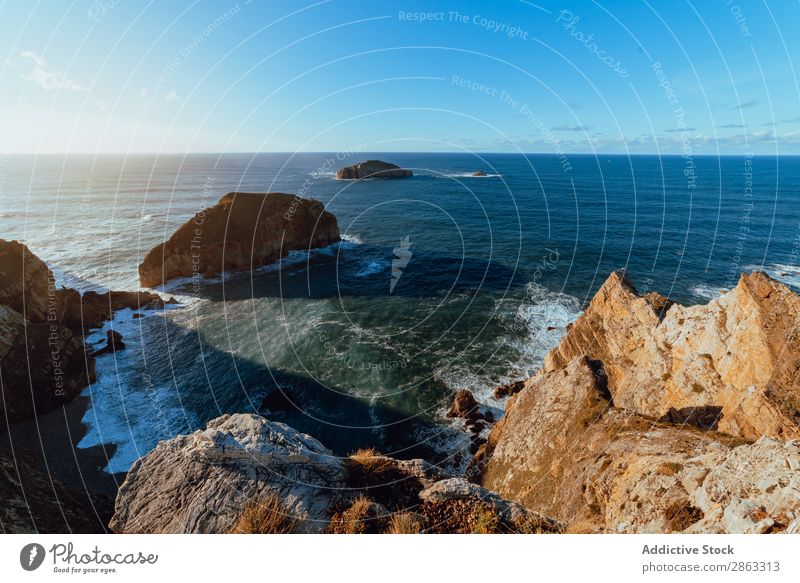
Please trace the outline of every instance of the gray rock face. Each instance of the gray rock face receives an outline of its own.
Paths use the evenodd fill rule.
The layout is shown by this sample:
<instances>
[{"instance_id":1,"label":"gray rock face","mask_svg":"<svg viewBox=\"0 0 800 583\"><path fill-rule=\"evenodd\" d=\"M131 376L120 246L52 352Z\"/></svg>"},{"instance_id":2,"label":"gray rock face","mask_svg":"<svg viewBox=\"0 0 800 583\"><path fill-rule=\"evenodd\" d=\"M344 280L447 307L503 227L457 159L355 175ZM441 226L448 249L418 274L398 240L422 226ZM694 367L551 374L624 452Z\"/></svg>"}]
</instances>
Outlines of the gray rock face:
<instances>
[{"instance_id":1,"label":"gray rock face","mask_svg":"<svg viewBox=\"0 0 800 583\"><path fill-rule=\"evenodd\" d=\"M409 177L413 175L412 171L401 168L397 165L377 160L368 160L353 165L341 168L337 172L337 179L341 179L350 180L355 179L376 178L385 179Z\"/></svg>"},{"instance_id":2,"label":"gray rock face","mask_svg":"<svg viewBox=\"0 0 800 583\"><path fill-rule=\"evenodd\" d=\"M345 490L345 474L341 460L316 440L283 424L272 422L258 415L236 414L223 416L210 422L205 430L161 442L155 449L134 464L119 491L110 528L119 533L223 533L229 531L247 505L271 494L279 495L288 513L300 521L299 531L320 533L328 523L330 510Z\"/></svg>"}]
</instances>

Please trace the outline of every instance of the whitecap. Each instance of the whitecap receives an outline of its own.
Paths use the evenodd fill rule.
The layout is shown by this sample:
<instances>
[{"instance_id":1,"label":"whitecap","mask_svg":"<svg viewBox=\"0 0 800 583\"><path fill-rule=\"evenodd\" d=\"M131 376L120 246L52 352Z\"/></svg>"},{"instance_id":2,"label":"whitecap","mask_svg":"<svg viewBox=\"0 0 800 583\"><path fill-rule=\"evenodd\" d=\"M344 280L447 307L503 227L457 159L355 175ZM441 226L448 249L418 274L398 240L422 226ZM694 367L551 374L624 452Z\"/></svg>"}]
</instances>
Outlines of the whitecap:
<instances>
[{"instance_id":1,"label":"whitecap","mask_svg":"<svg viewBox=\"0 0 800 583\"><path fill-rule=\"evenodd\" d=\"M361 263L361 268L353 275L356 277L367 277L381 272L387 269L391 266L391 262L387 260L374 258L372 259L367 259Z\"/></svg>"},{"instance_id":2,"label":"whitecap","mask_svg":"<svg viewBox=\"0 0 800 583\"><path fill-rule=\"evenodd\" d=\"M699 300L704 300L706 301L718 298L725 290L725 288L717 286L712 286L704 284L699 284L694 286L689 290L693 297Z\"/></svg>"},{"instance_id":3,"label":"whitecap","mask_svg":"<svg viewBox=\"0 0 800 583\"><path fill-rule=\"evenodd\" d=\"M792 288L800 289L800 266L792 264L773 263L768 265L750 265L744 268L747 272L758 271L763 271L778 281Z\"/></svg>"},{"instance_id":4,"label":"whitecap","mask_svg":"<svg viewBox=\"0 0 800 583\"><path fill-rule=\"evenodd\" d=\"M363 240L356 234L345 233L347 234L341 234L342 244L347 244L352 246L359 245L363 245Z\"/></svg>"}]
</instances>

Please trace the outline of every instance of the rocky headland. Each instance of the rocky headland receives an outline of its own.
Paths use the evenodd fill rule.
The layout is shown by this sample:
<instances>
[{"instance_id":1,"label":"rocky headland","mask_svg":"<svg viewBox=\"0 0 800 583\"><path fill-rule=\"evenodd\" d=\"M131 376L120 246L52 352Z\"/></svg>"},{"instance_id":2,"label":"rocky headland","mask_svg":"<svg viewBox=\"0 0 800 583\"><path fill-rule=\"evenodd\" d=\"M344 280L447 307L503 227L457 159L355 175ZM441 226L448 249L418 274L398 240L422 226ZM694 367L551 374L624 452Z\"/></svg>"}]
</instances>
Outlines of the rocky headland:
<instances>
[{"instance_id":1,"label":"rocky headland","mask_svg":"<svg viewBox=\"0 0 800 583\"><path fill-rule=\"evenodd\" d=\"M342 460L313 438L256 415L232 415L212 421L206 430L165 441L135 464L119 492L111 528L117 532L434 532L800 533L800 413L795 384L800 360L794 327L800 319L798 295L761 273L743 275L737 287L705 305L681 306L653 293L640 295L622 272L612 274L536 375L523 382L498 388L498 396L509 395L505 414L491 429L465 476L451 476L422 460L401 461L364 450ZM461 390L448 414L471 425L495 422L470 393Z\"/></svg>"},{"instance_id":2,"label":"rocky headland","mask_svg":"<svg viewBox=\"0 0 800 583\"><path fill-rule=\"evenodd\" d=\"M54 275L45 263L20 242L0 240L0 415L0 437L5 445L0 448L0 490L3 500L0 510L0 524L5 532L96 532L102 528L104 495L90 491L93 485L82 484L82 492L72 492L60 482L56 467L62 467L66 477L74 477L75 468L62 460L76 456L67 449L81 436L80 415L64 413L61 420L38 424L41 417L74 400L95 378L95 358L101 351L93 352L85 345L83 337L86 332L113 318L115 311L125 308L136 310L161 309L168 303L156 294L145 292L87 292L83 294L74 289L56 287ZM43 446L51 437L38 433L48 428L67 434L57 452ZM11 432L33 417L37 417L35 436L21 440ZM125 346L118 332L109 329L108 336L115 344L109 349L119 349ZM59 458L44 461L38 451L46 458L45 449ZM33 451L26 451L21 442Z\"/></svg>"},{"instance_id":3,"label":"rocky headland","mask_svg":"<svg viewBox=\"0 0 800 583\"><path fill-rule=\"evenodd\" d=\"M548 354L543 368L507 403L506 414L493 428L469 470L471 479L490 490L565 523L568 529L578 532L800 532L800 414L797 378L800 356L796 327L800 319L800 297L761 272L742 276L737 287L705 305L683 307L653 293L640 296L623 273L613 273L557 347Z\"/></svg>"},{"instance_id":4,"label":"rocky headland","mask_svg":"<svg viewBox=\"0 0 800 583\"><path fill-rule=\"evenodd\" d=\"M394 164L378 160L368 160L353 165L341 168L337 172L337 179L344 180L371 179L392 179L408 177L413 175L411 170L401 168Z\"/></svg>"},{"instance_id":5,"label":"rocky headland","mask_svg":"<svg viewBox=\"0 0 800 583\"><path fill-rule=\"evenodd\" d=\"M143 287L156 287L174 278L213 276L226 271L251 269L277 261L293 250L308 250L323 247L341 241L335 216L325 210L324 205L317 201L283 193L227 193L215 206L202 211L185 223L164 243L157 246L148 252L139 267L140 282Z\"/></svg>"}]
</instances>

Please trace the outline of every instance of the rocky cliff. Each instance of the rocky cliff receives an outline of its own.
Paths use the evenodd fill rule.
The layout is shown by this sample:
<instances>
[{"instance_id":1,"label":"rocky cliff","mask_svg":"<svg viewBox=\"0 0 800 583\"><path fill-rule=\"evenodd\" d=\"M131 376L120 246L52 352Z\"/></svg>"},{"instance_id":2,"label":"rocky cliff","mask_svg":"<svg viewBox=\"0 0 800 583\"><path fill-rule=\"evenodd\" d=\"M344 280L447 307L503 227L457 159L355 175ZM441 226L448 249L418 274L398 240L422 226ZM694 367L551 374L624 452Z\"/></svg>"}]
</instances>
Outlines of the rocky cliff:
<instances>
[{"instance_id":1,"label":"rocky cliff","mask_svg":"<svg viewBox=\"0 0 800 583\"><path fill-rule=\"evenodd\" d=\"M0 240L0 386L2 393L0 404L0 430L7 425L49 411L77 396L83 388L94 380L94 358L85 349L82 336L85 331L113 317L113 312L126 307L136 309L164 308L165 303L158 295L147 292L87 292L82 295L74 289L56 288L53 273L44 262L20 242Z\"/></svg>"},{"instance_id":2,"label":"rocky cliff","mask_svg":"<svg viewBox=\"0 0 800 583\"><path fill-rule=\"evenodd\" d=\"M547 357L544 368L508 401L505 416L493 427L487 444L477 453L470 472L472 479L503 496L569 524L576 531L647 532L795 532L800 530L800 450L796 441L800 419L795 378L800 356L795 329L800 313L800 299L790 290L760 273L743 276L735 289L706 305L684 307L655 294L640 296L622 273L614 273L561 342Z\"/></svg>"},{"instance_id":3,"label":"rocky cliff","mask_svg":"<svg viewBox=\"0 0 800 583\"><path fill-rule=\"evenodd\" d=\"M388 179L408 177L413 175L412 170L403 169L396 165L378 160L369 160L341 168L337 172L337 179L344 180L365 179L369 178Z\"/></svg>"},{"instance_id":4,"label":"rocky cliff","mask_svg":"<svg viewBox=\"0 0 800 583\"><path fill-rule=\"evenodd\" d=\"M574 357L582 354L601 363L608 380L608 388L616 406L650 416L688 423L751 439L765 435L783 439L800 439L800 388L797 384L800 367L800 297L765 274L759 272L742 276L736 288L705 305L681 306L653 293L640 297L630 281L621 273L613 273L598 292L586 311L570 329L558 347L547 356L545 371L560 370Z\"/></svg>"},{"instance_id":5,"label":"rocky cliff","mask_svg":"<svg viewBox=\"0 0 800 583\"><path fill-rule=\"evenodd\" d=\"M324 205L317 201L283 193L228 193L214 206L199 213L180 227L167 241L148 252L139 267L140 283L146 287L154 287L176 277L198 277L214 275L229 270L250 269L277 261L293 250L306 250L327 246L340 240L336 218L324 209Z\"/></svg>"}]
</instances>

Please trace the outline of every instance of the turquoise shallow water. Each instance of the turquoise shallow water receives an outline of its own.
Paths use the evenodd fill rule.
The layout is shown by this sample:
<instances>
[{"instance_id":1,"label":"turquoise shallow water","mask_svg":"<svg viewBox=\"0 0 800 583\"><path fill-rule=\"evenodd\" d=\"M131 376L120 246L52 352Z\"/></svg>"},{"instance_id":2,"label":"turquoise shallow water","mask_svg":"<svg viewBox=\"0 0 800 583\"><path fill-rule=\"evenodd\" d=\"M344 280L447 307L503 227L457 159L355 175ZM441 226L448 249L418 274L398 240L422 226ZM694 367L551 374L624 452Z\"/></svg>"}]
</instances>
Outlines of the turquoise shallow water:
<instances>
[{"instance_id":1,"label":"turquoise shallow water","mask_svg":"<svg viewBox=\"0 0 800 583\"><path fill-rule=\"evenodd\" d=\"M124 334L128 349L98 359L98 381L87 392L93 403L84 420L90 428L81 445L117 444L108 471L122 471L160 440L196 428L225 411L258 411L308 432L341 454L367 444L400 456L422 455L461 464L468 456L466 435L442 415L457 388L471 388L486 405L502 406L490 398L493 385L531 375L611 270L625 267L642 290L655 289L681 302L704 302L736 284L739 271L762 268L791 285L799 284L798 249L800 158L569 156L569 166L551 156L431 154L360 154L355 158L333 154L222 155L105 157L11 157L0 192L3 237L23 240L53 267L61 283L85 289L137 289L136 268L142 256L186 220L230 191L285 191L320 199L338 217L344 243L308 254L294 253L281 264L205 282L199 290L177 281L167 287L183 301L179 308L138 319L123 311L112 325ZM415 177L396 181L335 181L335 167L373 156L414 169ZM280 389L290 397L288 409L277 412L260 407L264 396ZM468 175L481 168L490 176L475 179ZM99 342L103 330L88 339Z\"/></svg>"}]
</instances>

